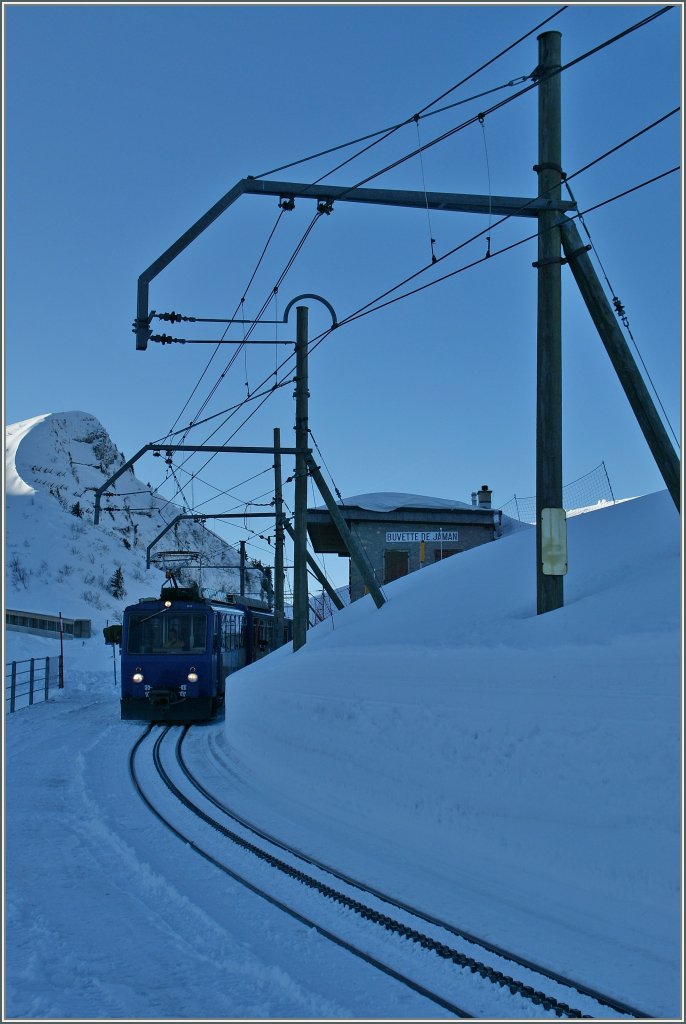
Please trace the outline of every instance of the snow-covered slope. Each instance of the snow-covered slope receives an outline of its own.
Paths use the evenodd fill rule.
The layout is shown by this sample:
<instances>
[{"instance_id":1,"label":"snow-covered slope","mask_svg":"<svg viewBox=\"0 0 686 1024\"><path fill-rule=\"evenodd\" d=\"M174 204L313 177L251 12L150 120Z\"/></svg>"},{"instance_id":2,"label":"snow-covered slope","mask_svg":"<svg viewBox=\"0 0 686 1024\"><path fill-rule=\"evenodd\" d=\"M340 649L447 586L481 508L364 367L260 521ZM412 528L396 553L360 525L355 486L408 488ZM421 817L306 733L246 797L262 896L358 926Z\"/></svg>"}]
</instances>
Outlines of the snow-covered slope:
<instances>
[{"instance_id":1,"label":"snow-covered slope","mask_svg":"<svg viewBox=\"0 0 686 1024\"><path fill-rule=\"evenodd\" d=\"M191 731L189 756L211 790L245 817L337 867L465 929L576 978L659 1018L680 1018L680 837L679 520L666 492L574 517L569 524L570 565L563 610L535 616L534 533L530 528L433 565L385 587L389 601L378 611L367 597L310 630L306 647L294 655L290 645L230 678L225 721ZM224 877L149 817L128 778L127 757L142 728L120 718L110 650L95 645L68 644L65 687L44 704L7 716L7 1007L13 1019L426 1019L427 1004L417 1004L314 934ZM22 658L54 653L57 642L24 636ZM55 579L51 607L68 594Z\"/></svg>"},{"instance_id":2,"label":"snow-covered slope","mask_svg":"<svg viewBox=\"0 0 686 1024\"><path fill-rule=\"evenodd\" d=\"M82 411L43 415L8 426L6 433L6 606L13 609L91 619L97 637L106 621L119 621L124 604L158 593L164 577L159 568L146 569L146 549L167 523L183 511L137 478L131 468L118 479L102 502L100 525L93 526L94 493L125 461L99 420ZM182 521L159 547L198 551L206 565L222 565L227 569L203 569L200 579L204 593L213 598L239 592L239 556L237 551L200 524ZM246 592L253 597L262 596L262 573L248 568L246 575ZM125 598L115 600L107 586L118 567L123 571ZM187 575L198 579L198 573L189 569Z\"/></svg>"},{"instance_id":3,"label":"snow-covered slope","mask_svg":"<svg viewBox=\"0 0 686 1024\"><path fill-rule=\"evenodd\" d=\"M543 616L535 615L535 532L529 528L426 568L385 587L389 602L377 611L368 596L309 631L306 647L295 656L285 649L234 677L227 693L225 742L233 773L246 788L245 807L264 806L259 820L338 866L476 933L574 975L656 1015L671 1015L678 1008L680 943L680 710L679 519L667 491L574 517L569 524L569 573L565 581L565 608Z\"/></svg>"}]
</instances>

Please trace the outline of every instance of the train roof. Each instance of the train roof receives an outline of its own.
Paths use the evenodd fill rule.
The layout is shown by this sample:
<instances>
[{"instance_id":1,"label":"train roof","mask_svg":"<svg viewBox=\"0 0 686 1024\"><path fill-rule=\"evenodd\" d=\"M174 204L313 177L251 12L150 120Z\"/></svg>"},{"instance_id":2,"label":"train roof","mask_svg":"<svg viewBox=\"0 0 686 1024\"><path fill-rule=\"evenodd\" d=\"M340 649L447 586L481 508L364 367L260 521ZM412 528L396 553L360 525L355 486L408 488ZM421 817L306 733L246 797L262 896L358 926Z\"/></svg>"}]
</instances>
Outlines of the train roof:
<instances>
[{"instance_id":1,"label":"train roof","mask_svg":"<svg viewBox=\"0 0 686 1024\"><path fill-rule=\"evenodd\" d=\"M232 611L243 615L246 610L244 606L232 603L202 598L198 600L181 600L177 599L169 603L170 612L175 608L185 610L202 608L228 612ZM158 606L166 604L167 598L165 593L165 597L147 597L139 599L138 604L128 606L124 611L129 612L143 606ZM265 613L270 614L266 609L263 609Z\"/></svg>"}]
</instances>

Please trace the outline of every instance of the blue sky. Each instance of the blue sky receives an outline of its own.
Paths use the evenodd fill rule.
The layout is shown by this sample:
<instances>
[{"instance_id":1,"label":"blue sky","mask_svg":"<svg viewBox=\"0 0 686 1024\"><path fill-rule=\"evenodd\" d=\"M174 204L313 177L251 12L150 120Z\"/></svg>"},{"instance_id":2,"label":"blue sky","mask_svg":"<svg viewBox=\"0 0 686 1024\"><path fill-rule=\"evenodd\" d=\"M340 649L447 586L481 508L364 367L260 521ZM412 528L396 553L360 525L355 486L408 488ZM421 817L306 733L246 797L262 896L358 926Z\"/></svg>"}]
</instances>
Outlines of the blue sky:
<instances>
[{"instance_id":1,"label":"blue sky","mask_svg":"<svg viewBox=\"0 0 686 1024\"><path fill-rule=\"evenodd\" d=\"M560 8L550 5L6 5L5 9L5 304L6 422L75 408L97 415L126 456L193 418L236 349L222 346L184 410L215 346L154 346L136 353L132 331L138 275L237 181L406 119ZM497 505L535 490L536 247L532 241L335 332L310 357L310 424L336 484L345 495L389 489L468 500L471 491L488 482ZM254 317L271 296L264 315L275 320L291 298L306 291L324 295L342 318L430 262L432 236L438 257L487 226L487 217L434 212L430 232L425 212L339 204L316 224L274 299L272 289L315 213L313 201L301 200L283 216L245 300L245 317ZM627 311L634 336L677 434L681 415L681 177L677 173L586 216L595 250ZM563 167L570 174L680 104L682 13L680 6L564 73L562 83ZM564 482L574 480L605 461L616 497L651 492L664 486L567 268L563 271L564 419ZM274 198L245 196L152 283L150 307L220 318L234 314L279 212ZM423 154L426 189L488 194L512 195L533 196L536 190L537 108L535 90ZM680 163L682 126L678 114L573 181L573 191L583 211ZM422 144L517 90L505 83L529 74L537 64L536 33L442 101L447 104L504 85L504 89L418 123ZM650 14L660 5L571 5L545 27L560 31L565 63ZM248 404L219 430L210 443L270 445L274 426L292 444L293 389L281 388L227 441L258 403ZM270 463L225 454L214 459L185 490L191 506L228 487L243 500L268 500L269 474L241 488L234 486ZM208 416L239 402L273 371L287 350L256 346L239 355L202 414ZM326 181L351 186L417 147L417 126L410 124ZM269 176L304 183L325 175L355 147ZM417 156L369 184L421 190L422 168ZM485 255L483 237L417 279L420 284ZM513 219L492 232L493 251L531 234L533 222ZM150 458L136 470L142 479L161 484L164 466ZM326 311L311 305L311 336L329 326ZM224 417L189 434L188 442L201 444ZM202 466L199 456L176 474L183 483ZM219 340L223 328L210 323L194 336ZM233 506L224 495L203 507L219 513ZM156 323L159 331L186 337L190 328ZM264 325L253 337L276 339L274 325ZM241 534L223 527L219 531L235 542Z\"/></svg>"}]
</instances>

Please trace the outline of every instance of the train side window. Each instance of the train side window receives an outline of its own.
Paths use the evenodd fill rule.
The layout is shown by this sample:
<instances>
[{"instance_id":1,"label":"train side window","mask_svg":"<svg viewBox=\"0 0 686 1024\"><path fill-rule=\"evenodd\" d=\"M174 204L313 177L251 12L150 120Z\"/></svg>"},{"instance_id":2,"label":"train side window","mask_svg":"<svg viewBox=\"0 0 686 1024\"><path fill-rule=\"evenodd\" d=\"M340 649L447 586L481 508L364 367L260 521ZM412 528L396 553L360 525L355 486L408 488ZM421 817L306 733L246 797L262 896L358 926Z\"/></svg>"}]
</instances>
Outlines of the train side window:
<instances>
[{"instance_id":1,"label":"train side window","mask_svg":"<svg viewBox=\"0 0 686 1024\"><path fill-rule=\"evenodd\" d=\"M236 629L237 618L234 614L230 614L227 618L227 649L232 651L236 649L238 645L237 638L237 627Z\"/></svg>"}]
</instances>

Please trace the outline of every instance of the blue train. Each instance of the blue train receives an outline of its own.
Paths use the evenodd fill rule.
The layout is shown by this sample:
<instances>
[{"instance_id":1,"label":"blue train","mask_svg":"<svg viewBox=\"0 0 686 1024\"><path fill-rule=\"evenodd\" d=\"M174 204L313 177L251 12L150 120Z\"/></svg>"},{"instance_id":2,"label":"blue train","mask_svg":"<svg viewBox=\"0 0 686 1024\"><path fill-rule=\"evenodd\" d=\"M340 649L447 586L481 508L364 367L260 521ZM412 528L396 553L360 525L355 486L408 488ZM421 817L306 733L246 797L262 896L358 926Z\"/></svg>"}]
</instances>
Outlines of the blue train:
<instances>
[{"instance_id":1,"label":"blue train","mask_svg":"<svg viewBox=\"0 0 686 1024\"><path fill-rule=\"evenodd\" d=\"M145 599L124 609L121 640L121 720L134 720L184 723L210 719L223 706L227 676L266 655L274 646L274 615L242 604L231 604L203 599L196 585L190 588L164 586L158 599ZM292 638L291 622L286 620L279 646Z\"/></svg>"}]
</instances>

